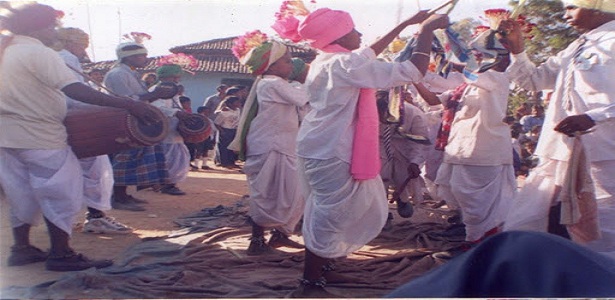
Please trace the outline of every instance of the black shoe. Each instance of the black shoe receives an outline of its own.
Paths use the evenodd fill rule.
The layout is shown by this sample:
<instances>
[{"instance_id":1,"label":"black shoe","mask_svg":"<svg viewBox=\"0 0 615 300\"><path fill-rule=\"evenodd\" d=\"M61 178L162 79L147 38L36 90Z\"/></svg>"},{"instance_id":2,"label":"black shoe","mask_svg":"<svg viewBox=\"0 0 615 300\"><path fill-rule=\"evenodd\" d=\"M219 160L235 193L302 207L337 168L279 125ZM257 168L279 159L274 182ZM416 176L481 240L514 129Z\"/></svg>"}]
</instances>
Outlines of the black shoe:
<instances>
[{"instance_id":1,"label":"black shoe","mask_svg":"<svg viewBox=\"0 0 615 300\"><path fill-rule=\"evenodd\" d=\"M29 245L21 245L19 246L11 246L11 253L8 258L7 265L10 266L20 266L38 262L42 262L46 260L49 254L33 246Z\"/></svg>"},{"instance_id":2,"label":"black shoe","mask_svg":"<svg viewBox=\"0 0 615 300\"><path fill-rule=\"evenodd\" d=\"M66 255L58 257L50 256L47 258L46 265L46 269L50 271L66 272L69 271L78 271L88 269L94 267L98 269L104 268L112 265L114 263L110 260L91 260L81 254L72 252Z\"/></svg>"},{"instance_id":3,"label":"black shoe","mask_svg":"<svg viewBox=\"0 0 615 300\"><path fill-rule=\"evenodd\" d=\"M173 185L170 186L166 186L161 189L160 192L165 194L174 195L185 195L187 194L175 186Z\"/></svg>"},{"instance_id":4,"label":"black shoe","mask_svg":"<svg viewBox=\"0 0 615 300\"><path fill-rule=\"evenodd\" d=\"M145 211L146 209L137 204L138 203L123 201L112 201L112 208L115 209L119 210L136 211Z\"/></svg>"},{"instance_id":5,"label":"black shoe","mask_svg":"<svg viewBox=\"0 0 615 300\"><path fill-rule=\"evenodd\" d=\"M412 204L411 204L408 202L397 201L397 211L399 215L403 218L410 218L413 214L413 209Z\"/></svg>"}]
</instances>

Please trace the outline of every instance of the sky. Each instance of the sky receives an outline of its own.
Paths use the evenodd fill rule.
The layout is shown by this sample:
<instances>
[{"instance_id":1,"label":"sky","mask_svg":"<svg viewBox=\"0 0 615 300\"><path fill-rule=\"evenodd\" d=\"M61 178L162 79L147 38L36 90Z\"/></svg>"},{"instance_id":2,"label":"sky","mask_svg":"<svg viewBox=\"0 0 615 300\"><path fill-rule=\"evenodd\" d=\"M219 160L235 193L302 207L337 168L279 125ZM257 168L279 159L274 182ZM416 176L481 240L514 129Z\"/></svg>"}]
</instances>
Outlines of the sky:
<instances>
[{"instance_id":1,"label":"sky","mask_svg":"<svg viewBox=\"0 0 615 300\"><path fill-rule=\"evenodd\" d=\"M274 16L283 0L98 0L38 0L64 12L65 16L62 21L64 27L78 27L90 34L90 45L88 52L92 61L115 60L115 47L121 42L127 41L120 36L132 32L143 32L151 35L152 39L144 43L152 57L169 54L168 49L177 46L200 42L208 40L242 35L250 31L258 29L270 35L276 34L270 27L274 20ZM310 10L323 7L346 10L352 15L357 29L363 34L363 43L367 45L371 43L394 27L399 21L411 17L419 9L431 9L445 2L444 0L317 0L314 5L308 0L303 1ZM486 8L508 8L508 0L460 0L450 17L454 21L470 17L478 18ZM401 35L408 36L418 29L414 26L406 29Z\"/></svg>"}]
</instances>

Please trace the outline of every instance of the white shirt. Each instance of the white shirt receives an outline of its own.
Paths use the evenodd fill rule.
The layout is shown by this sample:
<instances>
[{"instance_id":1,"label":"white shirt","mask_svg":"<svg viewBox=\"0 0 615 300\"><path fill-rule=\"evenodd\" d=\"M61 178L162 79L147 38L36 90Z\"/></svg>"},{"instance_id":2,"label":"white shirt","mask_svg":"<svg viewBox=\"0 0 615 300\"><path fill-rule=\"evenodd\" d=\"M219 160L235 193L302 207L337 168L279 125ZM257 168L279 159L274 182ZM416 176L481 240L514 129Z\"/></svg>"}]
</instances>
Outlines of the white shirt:
<instances>
[{"instance_id":1,"label":"white shirt","mask_svg":"<svg viewBox=\"0 0 615 300\"><path fill-rule=\"evenodd\" d=\"M226 129L237 129L240 117L241 111L240 109L233 110L229 109L227 110L221 110L216 114L216 118L214 119L214 123L219 126Z\"/></svg>"},{"instance_id":2,"label":"white shirt","mask_svg":"<svg viewBox=\"0 0 615 300\"><path fill-rule=\"evenodd\" d=\"M420 144L410 140L398 134L394 134L391 143L397 157L403 158L407 164L413 163L419 166L425 162L429 149L434 146ZM408 103L404 103L404 113L403 122L400 126L399 131L403 133L421 136L429 138L429 133L428 118L422 110L415 106ZM387 159L386 151L383 141L380 144L380 153L381 159ZM380 135L382 138L384 129L382 122L379 129Z\"/></svg>"},{"instance_id":3,"label":"white shirt","mask_svg":"<svg viewBox=\"0 0 615 300\"><path fill-rule=\"evenodd\" d=\"M64 61L66 65L68 65L75 75L80 82L85 84L85 78L77 72L83 73L82 67L77 56L76 56L67 50L63 49L57 52ZM69 110L75 108L79 107L83 107L94 106L71 98L66 95L67 105Z\"/></svg>"},{"instance_id":4,"label":"white shirt","mask_svg":"<svg viewBox=\"0 0 615 300\"><path fill-rule=\"evenodd\" d=\"M411 81L420 81L423 76L410 61L398 63L390 63L377 60L374 51L370 48L364 48L354 52L344 53L320 53L311 64L306 83L308 90L310 105L312 109L306 116L300 127L298 135L298 156L306 158L323 159L337 158L350 164L355 123L356 108L361 88L386 88L405 84Z\"/></svg>"},{"instance_id":5,"label":"white shirt","mask_svg":"<svg viewBox=\"0 0 615 300\"><path fill-rule=\"evenodd\" d=\"M122 63L119 63L106 74L104 78L104 86L119 96L125 96L133 98L135 100L139 100L139 95L147 94L147 88L144 82L139 78L139 74L127 65Z\"/></svg>"},{"instance_id":6,"label":"white shirt","mask_svg":"<svg viewBox=\"0 0 615 300\"><path fill-rule=\"evenodd\" d=\"M296 143L297 133L299 129L299 121L298 108L306 104L308 100L307 90L303 85L297 82L290 83L284 79L277 76L265 75L258 83L256 87L256 92L258 104L258 113L251 123L247 137L247 155L257 155L275 151L288 156L296 156Z\"/></svg>"},{"instance_id":7,"label":"white shirt","mask_svg":"<svg viewBox=\"0 0 615 300\"><path fill-rule=\"evenodd\" d=\"M67 146L67 134L63 123L67 110L65 96L61 90L68 85L79 82L75 75L65 64L57 52L47 47L38 40L27 36L16 35L11 43L4 52L0 66L0 147L30 149L60 149Z\"/></svg>"},{"instance_id":8,"label":"white shirt","mask_svg":"<svg viewBox=\"0 0 615 300\"><path fill-rule=\"evenodd\" d=\"M168 118L169 124L169 131L162 143L170 144L177 143L183 143L183 137L179 133L177 129L179 123L179 119L174 115L179 111L183 111L179 99L180 95L177 95L172 98L166 99L158 99L150 103L161 111ZM156 86L155 84L154 86L150 87L149 92L155 90Z\"/></svg>"},{"instance_id":9,"label":"white shirt","mask_svg":"<svg viewBox=\"0 0 615 300\"><path fill-rule=\"evenodd\" d=\"M615 83L613 79L615 75L615 21L611 21L585 34L587 41L583 47L580 56L586 61L585 65L572 63L576 51L579 45L579 39L572 43L564 50L537 67L528 58L525 52L512 56L512 63L507 71L514 82L523 88L535 91L549 89L554 90L549 106L546 112L540 139L535 153L539 156L562 161L567 161L570 156L573 140L565 135L554 131L554 127L567 116L582 114L588 114L596 123L595 132L581 136L582 142L590 161L615 160L615 119ZM565 74L571 67L574 76L572 91L569 95L572 105L568 110L565 106Z\"/></svg>"},{"instance_id":10,"label":"white shirt","mask_svg":"<svg viewBox=\"0 0 615 300\"><path fill-rule=\"evenodd\" d=\"M512 164L512 147L510 130L508 125L503 120L506 115L509 90L509 79L505 73L490 70L478 75L477 81L469 84L466 88L452 123L448 143L445 149L444 158L444 163L480 166L494 166L506 164ZM451 97L451 91L442 94L440 98L444 104Z\"/></svg>"}]
</instances>

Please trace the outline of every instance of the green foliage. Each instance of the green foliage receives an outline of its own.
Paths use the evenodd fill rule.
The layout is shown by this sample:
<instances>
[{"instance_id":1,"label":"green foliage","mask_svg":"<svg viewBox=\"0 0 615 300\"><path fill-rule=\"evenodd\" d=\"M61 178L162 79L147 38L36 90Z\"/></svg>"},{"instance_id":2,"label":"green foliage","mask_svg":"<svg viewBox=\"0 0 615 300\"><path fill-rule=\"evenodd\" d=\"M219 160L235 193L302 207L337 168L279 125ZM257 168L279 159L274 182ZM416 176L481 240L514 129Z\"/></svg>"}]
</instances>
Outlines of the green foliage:
<instances>
[{"instance_id":1,"label":"green foliage","mask_svg":"<svg viewBox=\"0 0 615 300\"><path fill-rule=\"evenodd\" d=\"M527 0L521 14L527 17L527 21L536 24L530 35L534 36L529 40L526 40L525 49L529 57L533 62L538 64L546 61L549 57L554 56L565 48L580 35L567 24L563 17L564 13L563 5L560 0ZM519 88L515 88L511 93L509 99L509 109L512 113L522 103L531 100L531 94ZM513 8L517 6L520 0L514 0L509 3Z\"/></svg>"},{"instance_id":2,"label":"green foliage","mask_svg":"<svg viewBox=\"0 0 615 300\"><path fill-rule=\"evenodd\" d=\"M534 37L526 42L526 50L531 60L537 63L543 62L551 56L553 56L568 46L568 45L580 35L574 29L567 25L563 17L564 13L563 5L560 0L528 0L523 9L522 14L527 17L528 21L537 25L531 33ZM515 0L511 2L511 6L516 7L519 1Z\"/></svg>"}]
</instances>

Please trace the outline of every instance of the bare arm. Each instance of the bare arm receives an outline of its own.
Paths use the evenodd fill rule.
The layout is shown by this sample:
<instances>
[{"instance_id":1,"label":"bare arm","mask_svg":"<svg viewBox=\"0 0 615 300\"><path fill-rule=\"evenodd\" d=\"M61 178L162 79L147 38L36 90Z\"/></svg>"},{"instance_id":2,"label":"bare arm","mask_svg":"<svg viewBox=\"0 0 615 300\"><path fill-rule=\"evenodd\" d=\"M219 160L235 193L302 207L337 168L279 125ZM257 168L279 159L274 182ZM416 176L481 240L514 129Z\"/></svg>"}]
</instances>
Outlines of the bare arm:
<instances>
[{"instance_id":1,"label":"bare arm","mask_svg":"<svg viewBox=\"0 0 615 300\"><path fill-rule=\"evenodd\" d=\"M422 22L428 18L427 10L421 10L416 14L398 25L393 29L373 44L370 46L378 56L389 44L407 27L411 25L417 24Z\"/></svg>"},{"instance_id":2,"label":"bare arm","mask_svg":"<svg viewBox=\"0 0 615 300\"><path fill-rule=\"evenodd\" d=\"M417 43L410 60L424 76L429 65L431 48L434 37L433 31L437 29L446 28L449 24L449 20L447 15L431 15L429 18L422 22L417 39L416 37Z\"/></svg>"},{"instance_id":3,"label":"bare arm","mask_svg":"<svg viewBox=\"0 0 615 300\"><path fill-rule=\"evenodd\" d=\"M437 105L442 104L438 96L427 88L421 83L413 83L417 90L420 96L430 105Z\"/></svg>"},{"instance_id":4,"label":"bare arm","mask_svg":"<svg viewBox=\"0 0 615 300\"><path fill-rule=\"evenodd\" d=\"M157 115L150 109L150 105L143 102L125 99L109 95L99 92L84 84L80 83L74 83L64 87L62 91L65 95L73 99L86 103L94 105L114 107L128 110L133 115L145 123L153 123L158 121Z\"/></svg>"}]
</instances>

